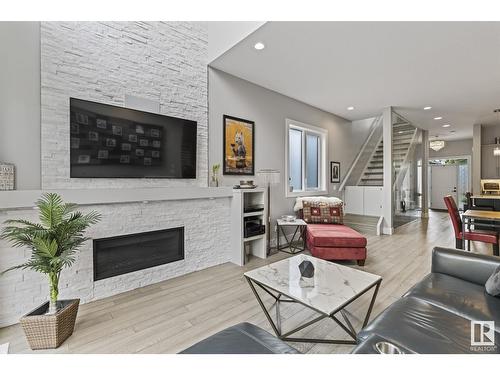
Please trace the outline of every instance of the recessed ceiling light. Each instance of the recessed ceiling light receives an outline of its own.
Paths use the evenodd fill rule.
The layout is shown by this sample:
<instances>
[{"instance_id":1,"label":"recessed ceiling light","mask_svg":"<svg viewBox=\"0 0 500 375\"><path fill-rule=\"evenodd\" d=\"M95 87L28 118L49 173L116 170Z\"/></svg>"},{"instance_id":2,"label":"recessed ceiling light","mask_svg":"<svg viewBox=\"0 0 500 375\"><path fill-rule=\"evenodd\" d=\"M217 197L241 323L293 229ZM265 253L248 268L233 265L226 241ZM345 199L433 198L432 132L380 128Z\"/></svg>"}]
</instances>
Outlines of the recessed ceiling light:
<instances>
[{"instance_id":1,"label":"recessed ceiling light","mask_svg":"<svg viewBox=\"0 0 500 375\"><path fill-rule=\"evenodd\" d=\"M427 106L422 109L427 110L429 110L433 108L431 106Z\"/></svg>"},{"instance_id":2,"label":"recessed ceiling light","mask_svg":"<svg viewBox=\"0 0 500 375\"><path fill-rule=\"evenodd\" d=\"M440 117L434 117L434 120L440 120L444 117L438 116Z\"/></svg>"},{"instance_id":3,"label":"recessed ceiling light","mask_svg":"<svg viewBox=\"0 0 500 375\"><path fill-rule=\"evenodd\" d=\"M455 133L456 131L455 130L451 130L450 133Z\"/></svg>"},{"instance_id":4,"label":"recessed ceiling light","mask_svg":"<svg viewBox=\"0 0 500 375\"><path fill-rule=\"evenodd\" d=\"M265 44L261 42L257 42L254 46L255 49L258 50L263 50L265 48Z\"/></svg>"},{"instance_id":5,"label":"recessed ceiling light","mask_svg":"<svg viewBox=\"0 0 500 375\"><path fill-rule=\"evenodd\" d=\"M451 126L450 124L446 124L442 125L443 128L447 128Z\"/></svg>"},{"instance_id":6,"label":"recessed ceiling light","mask_svg":"<svg viewBox=\"0 0 500 375\"><path fill-rule=\"evenodd\" d=\"M349 106L348 108L347 106L347 110L351 111L355 109L354 108L353 106Z\"/></svg>"}]
</instances>

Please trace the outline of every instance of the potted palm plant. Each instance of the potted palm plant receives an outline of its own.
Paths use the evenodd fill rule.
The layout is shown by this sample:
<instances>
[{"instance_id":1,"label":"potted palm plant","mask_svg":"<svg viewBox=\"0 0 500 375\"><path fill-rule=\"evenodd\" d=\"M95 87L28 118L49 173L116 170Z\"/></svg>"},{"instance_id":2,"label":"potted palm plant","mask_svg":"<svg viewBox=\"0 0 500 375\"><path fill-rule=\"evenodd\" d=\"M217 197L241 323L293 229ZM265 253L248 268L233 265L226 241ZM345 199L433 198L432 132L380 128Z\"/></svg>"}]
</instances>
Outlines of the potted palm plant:
<instances>
[{"instance_id":1,"label":"potted palm plant","mask_svg":"<svg viewBox=\"0 0 500 375\"><path fill-rule=\"evenodd\" d=\"M71 266L75 261L75 255L82 244L89 239L83 235L86 229L100 220L100 215L93 211L87 214L76 211L76 204L64 203L61 197L55 193L45 193L36 203L39 213L40 224L21 219L6 221L0 237L7 240L15 247L31 248L31 258L26 262L3 271L2 274L17 269L30 269L48 276L50 296L49 300L20 319L21 324L25 332L29 344L32 349L44 349L55 348L61 345L73 332L80 299L70 300L58 300L60 274L63 269Z\"/></svg>"}]
</instances>

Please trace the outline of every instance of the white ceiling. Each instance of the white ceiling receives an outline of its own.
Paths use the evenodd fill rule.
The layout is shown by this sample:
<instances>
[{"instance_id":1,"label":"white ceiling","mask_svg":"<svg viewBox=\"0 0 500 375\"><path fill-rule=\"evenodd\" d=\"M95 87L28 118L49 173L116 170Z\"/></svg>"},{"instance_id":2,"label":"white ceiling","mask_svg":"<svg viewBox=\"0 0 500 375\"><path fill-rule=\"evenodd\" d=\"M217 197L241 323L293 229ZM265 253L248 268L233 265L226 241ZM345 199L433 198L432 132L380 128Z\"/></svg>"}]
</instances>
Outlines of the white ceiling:
<instances>
[{"instance_id":1,"label":"white ceiling","mask_svg":"<svg viewBox=\"0 0 500 375\"><path fill-rule=\"evenodd\" d=\"M418 126L430 130L430 135L446 139L460 139L472 136L472 124L477 123L490 124L497 121L492 110L500 107L500 22L267 22L224 54L210 63L213 67L350 120L362 119L379 114L385 106L393 106L401 114ZM267 47L261 51L255 50L252 45L261 40ZM434 107L429 111L423 111L423 107L428 105ZM444 117L440 122L432 119L438 116ZM354 106L356 110L348 111L347 106ZM449 128L441 128L446 123L452 124Z\"/></svg>"},{"instance_id":2,"label":"white ceiling","mask_svg":"<svg viewBox=\"0 0 500 375\"><path fill-rule=\"evenodd\" d=\"M256 21L210 21L208 24L208 62L210 62L221 55L240 41L264 24L264 22Z\"/></svg>"}]
</instances>

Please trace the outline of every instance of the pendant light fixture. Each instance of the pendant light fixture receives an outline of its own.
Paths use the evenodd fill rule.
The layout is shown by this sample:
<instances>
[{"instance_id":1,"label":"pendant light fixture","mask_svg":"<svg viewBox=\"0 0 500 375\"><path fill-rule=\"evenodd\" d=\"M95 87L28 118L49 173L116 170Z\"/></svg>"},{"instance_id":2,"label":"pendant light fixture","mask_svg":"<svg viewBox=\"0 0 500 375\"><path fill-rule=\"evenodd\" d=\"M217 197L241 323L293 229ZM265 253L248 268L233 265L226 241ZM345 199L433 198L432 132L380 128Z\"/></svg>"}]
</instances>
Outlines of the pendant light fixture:
<instances>
[{"instance_id":1,"label":"pendant light fixture","mask_svg":"<svg viewBox=\"0 0 500 375\"><path fill-rule=\"evenodd\" d=\"M499 146L496 146L493 151L493 155L496 156L500 156L500 150Z\"/></svg>"},{"instance_id":2,"label":"pendant light fixture","mask_svg":"<svg viewBox=\"0 0 500 375\"><path fill-rule=\"evenodd\" d=\"M445 142L442 140L433 140L432 142L431 140L429 145L432 150L437 151L438 151L445 147Z\"/></svg>"},{"instance_id":3,"label":"pendant light fixture","mask_svg":"<svg viewBox=\"0 0 500 375\"><path fill-rule=\"evenodd\" d=\"M499 139L497 136L495 139L495 144L498 145L494 148L493 153L494 156L500 156L500 148ZM498 122L500 126L500 108L494 110L494 113L496 113Z\"/></svg>"}]
</instances>

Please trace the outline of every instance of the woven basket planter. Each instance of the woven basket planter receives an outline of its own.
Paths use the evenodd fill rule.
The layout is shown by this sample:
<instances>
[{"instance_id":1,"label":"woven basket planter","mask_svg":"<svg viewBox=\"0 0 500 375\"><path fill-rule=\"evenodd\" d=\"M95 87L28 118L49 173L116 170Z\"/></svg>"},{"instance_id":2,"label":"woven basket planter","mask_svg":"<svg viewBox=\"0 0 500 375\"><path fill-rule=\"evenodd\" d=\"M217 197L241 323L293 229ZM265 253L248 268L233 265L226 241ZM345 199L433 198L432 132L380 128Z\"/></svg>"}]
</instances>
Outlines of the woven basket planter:
<instances>
[{"instance_id":1,"label":"woven basket planter","mask_svg":"<svg viewBox=\"0 0 500 375\"><path fill-rule=\"evenodd\" d=\"M73 333L79 305L79 299L73 300L62 300L57 302L58 310L56 314L44 314L48 311L49 305L49 301L43 304L20 319L21 325L24 331L28 342L32 350L45 349L53 349L58 347Z\"/></svg>"}]
</instances>

